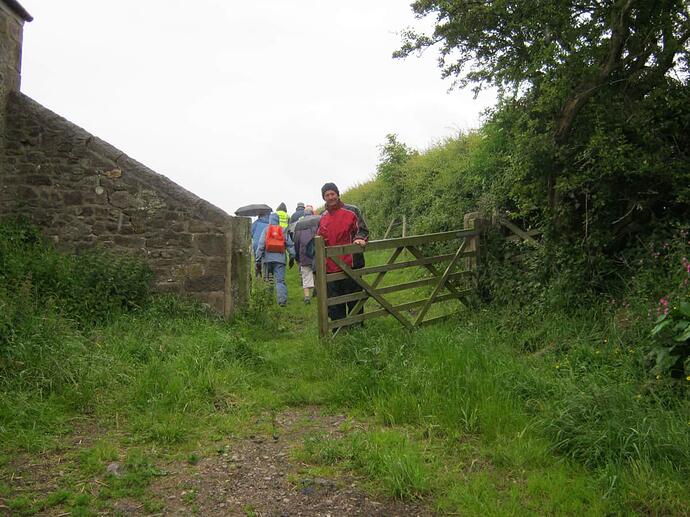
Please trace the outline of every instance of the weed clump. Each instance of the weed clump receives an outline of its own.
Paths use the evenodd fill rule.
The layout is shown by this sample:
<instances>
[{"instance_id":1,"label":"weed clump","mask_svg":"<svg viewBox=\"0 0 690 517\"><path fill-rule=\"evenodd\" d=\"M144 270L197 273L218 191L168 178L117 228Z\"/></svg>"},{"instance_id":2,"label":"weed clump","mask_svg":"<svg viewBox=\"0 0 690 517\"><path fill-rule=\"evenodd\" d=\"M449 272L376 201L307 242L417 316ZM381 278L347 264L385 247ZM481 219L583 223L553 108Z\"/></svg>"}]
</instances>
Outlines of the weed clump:
<instances>
[{"instance_id":1,"label":"weed clump","mask_svg":"<svg viewBox=\"0 0 690 517\"><path fill-rule=\"evenodd\" d=\"M42 237L37 229L20 220L11 220L0 223L0 376L3 382L31 388L47 394L69 386L77 386L80 373L88 368L90 349L83 333L94 325L108 321L119 314L145 307L150 299L149 285L153 275L145 264L130 257L116 257L97 251L76 255L64 255L59 253Z\"/></svg>"}]
</instances>

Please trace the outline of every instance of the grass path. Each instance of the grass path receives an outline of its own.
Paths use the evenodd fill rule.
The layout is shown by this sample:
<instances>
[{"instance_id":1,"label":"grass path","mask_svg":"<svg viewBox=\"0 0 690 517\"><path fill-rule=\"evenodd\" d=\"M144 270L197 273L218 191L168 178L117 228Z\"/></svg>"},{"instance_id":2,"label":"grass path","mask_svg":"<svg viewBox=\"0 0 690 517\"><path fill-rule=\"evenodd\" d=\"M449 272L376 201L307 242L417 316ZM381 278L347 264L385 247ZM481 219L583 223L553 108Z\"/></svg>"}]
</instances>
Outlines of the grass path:
<instances>
[{"instance_id":1,"label":"grass path","mask_svg":"<svg viewBox=\"0 0 690 517\"><path fill-rule=\"evenodd\" d=\"M317 338L315 305L304 306L296 270L288 271L289 305L280 310L271 298L256 293L259 312L233 324L158 305L143 314L123 317L90 333L85 342L88 352L60 359L72 368L69 382L49 394L15 391L1 398L0 511L15 515L190 515L425 515L430 513L470 515L683 515L690 508L688 406L659 407L649 393L636 391L640 383L616 377L636 360L634 354L579 320L536 321L531 327L485 313L408 334L392 321L382 320L323 344Z\"/></svg>"}]
</instances>

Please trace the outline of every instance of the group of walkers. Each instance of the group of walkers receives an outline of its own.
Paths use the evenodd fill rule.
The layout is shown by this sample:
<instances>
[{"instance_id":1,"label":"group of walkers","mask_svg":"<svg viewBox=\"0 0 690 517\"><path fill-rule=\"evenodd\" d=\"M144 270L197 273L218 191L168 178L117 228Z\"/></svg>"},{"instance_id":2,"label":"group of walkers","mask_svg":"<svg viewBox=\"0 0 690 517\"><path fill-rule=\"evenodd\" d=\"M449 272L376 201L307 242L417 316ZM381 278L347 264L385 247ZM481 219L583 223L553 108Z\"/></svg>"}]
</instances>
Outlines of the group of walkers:
<instances>
[{"instance_id":1,"label":"group of walkers","mask_svg":"<svg viewBox=\"0 0 690 517\"><path fill-rule=\"evenodd\" d=\"M323 238L326 246L357 244L364 248L368 240L369 232L360 210L356 206L344 204L340 199L339 188L333 183L327 183L320 189L325 207L320 216L314 214L314 208L301 202L297 204L295 212L289 216L285 204L281 203L274 212L260 216L252 225L252 242L257 276L275 284L277 304L282 307L286 305L288 297L287 286L285 282L286 266L291 268L298 262L305 304L309 304L314 294L314 273L316 269L314 239L317 235ZM328 283L328 298L352 293L362 289L350 277ZM332 320L344 318L356 303L348 303L329 306L329 316ZM352 269L364 268L363 252L349 255L343 255L339 258ZM329 258L326 262L326 273L342 271L337 263Z\"/></svg>"}]
</instances>

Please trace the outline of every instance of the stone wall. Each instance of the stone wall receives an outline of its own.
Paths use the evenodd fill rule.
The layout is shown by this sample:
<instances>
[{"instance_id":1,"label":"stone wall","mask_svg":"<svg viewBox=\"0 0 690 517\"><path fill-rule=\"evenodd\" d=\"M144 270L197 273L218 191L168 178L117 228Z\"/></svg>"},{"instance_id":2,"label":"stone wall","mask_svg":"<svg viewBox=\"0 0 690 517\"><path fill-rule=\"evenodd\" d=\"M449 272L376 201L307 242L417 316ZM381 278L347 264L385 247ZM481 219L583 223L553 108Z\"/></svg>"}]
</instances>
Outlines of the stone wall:
<instances>
[{"instance_id":1,"label":"stone wall","mask_svg":"<svg viewBox=\"0 0 690 517\"><path fill-rule=\"evenodd\" d=\"M189 293L219 312L227 314L247 299L247 288L241 280L249 277L250 231L249 219L232 217L134 160L102 140L90 134L20 93L14 92L8 96L6 126L5 170L0 185L0 215L24 214L41 227L60 249L74 251L94 246L131 253L147 260L155 272L157 291ZM230 284L233 277L239 279L239 283Z\"/></svg>"},{"instance_id":2,"label":"stone wall","mask_svg":"<svg viewBox=\"0 0 690 517\"><path fill-rule=\"evenodd\" d=\"M7 95L12 91L19 90L21 62L21 49L24 20L13 11L4 1L0 0L0 175L3 167L1 159L5 141L5 112Z\"/></svg>"}]
</instances>

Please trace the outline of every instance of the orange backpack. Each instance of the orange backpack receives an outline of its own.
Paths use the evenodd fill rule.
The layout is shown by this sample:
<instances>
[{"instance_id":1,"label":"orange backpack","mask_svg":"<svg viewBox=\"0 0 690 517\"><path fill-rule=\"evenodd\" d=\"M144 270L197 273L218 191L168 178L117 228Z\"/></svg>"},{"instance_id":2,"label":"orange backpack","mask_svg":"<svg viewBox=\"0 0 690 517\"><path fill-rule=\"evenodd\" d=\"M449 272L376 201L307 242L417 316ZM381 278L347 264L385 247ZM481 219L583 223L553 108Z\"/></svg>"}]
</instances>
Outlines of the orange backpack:
<instances>
[{"instance_id":1,"label":"orange backpack","mask_svg":"<svg viewBox=\"0 0 690 517\"><path fill-rule=\"evenodd\" d=\"M282 227L278 225L269 225L267 228L265 241L266 243L266 251L274 253L281 253L285 252L285 240Z\"/></svg>"}]
</instances>

